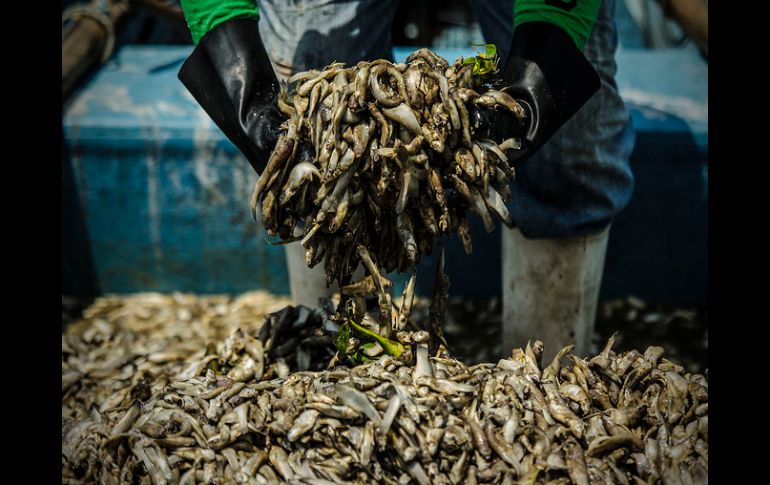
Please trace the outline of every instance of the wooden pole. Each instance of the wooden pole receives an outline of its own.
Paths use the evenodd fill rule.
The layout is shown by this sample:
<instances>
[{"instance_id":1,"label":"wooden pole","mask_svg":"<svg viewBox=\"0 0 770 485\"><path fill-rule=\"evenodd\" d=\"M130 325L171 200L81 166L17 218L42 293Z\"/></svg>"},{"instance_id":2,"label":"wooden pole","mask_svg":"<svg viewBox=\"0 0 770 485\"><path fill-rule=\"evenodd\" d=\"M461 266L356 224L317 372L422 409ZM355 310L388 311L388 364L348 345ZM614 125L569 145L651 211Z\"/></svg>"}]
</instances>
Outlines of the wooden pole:
<instances>
[{"instance_id":1,"label":"wooden pole","mask_svg":"<svg viewBox=\"0 0 770 485\"><path fill-rule=\"evenodd\" d=\"M702 52L707 56L708 54L708 6L705 0L657 0L661 6L665 15L678 23L689 37L693 40Z\"/></svg>"},{"instance_id":2,"label":"wooden pole","mask_svg":"<svg viewBox=\"0 0 770 485\"><path fill-rule=\"evenodd\" d=\"M62 101L66 99L78 82L93 68L100 64L110 33L105 25L94 17L83 15L74 20L74 24L62 41ZM112 25L117 25L129 11L128 3L123 1L111 1L106 15Z\"/></svg>"}]
</instances>

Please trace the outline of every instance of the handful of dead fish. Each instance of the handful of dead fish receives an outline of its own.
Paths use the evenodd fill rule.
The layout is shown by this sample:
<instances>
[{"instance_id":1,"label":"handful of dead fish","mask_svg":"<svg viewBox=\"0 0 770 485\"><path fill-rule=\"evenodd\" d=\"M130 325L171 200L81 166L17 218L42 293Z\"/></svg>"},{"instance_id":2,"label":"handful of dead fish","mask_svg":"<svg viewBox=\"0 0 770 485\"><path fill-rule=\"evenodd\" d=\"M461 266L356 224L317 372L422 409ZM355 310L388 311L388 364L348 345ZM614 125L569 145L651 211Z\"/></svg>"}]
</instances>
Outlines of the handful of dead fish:
<instances>
[{"instance_id":1,"label":"handful of dead fish","mask_svg":"<svg viewBox=\"0 0 770 485\"><path fill-rule=\"evenodd\" d=\"M361 366L291 372L286 358L275 354L273 339L287 347L292 331L282 336L279 327L314 337L309 327L324 324L326 315L295 308L280 310L287 303L256 293L237 298L150 294L100 299L62 333L62 483L363 483L418 484L501 483L705 483L708 471L708 381L704 375L688 373L663 357L662 347L619 353L612 352L613 337L599 354L586 360L571 354L565 347L551 363L541 363L543 345L538 341L497 362L467 366L440 350L434 357L423 350L419 331L399 336L416 344L414 366L386 354ZM269 329L260 328L269 313Z\"/></svg>"},{"instance_id":2,"label":"handful of dead fish","mask_svg":"<svg viewBox=\"0 0 770 485\"><path fill-rule=\"evenodd\" d=\"M473 75L473 66L459 59L452 65L428 49L420 49L409 56L406 63L392 63L382 59L346 67L338 62L321 69L294 74L278 96L278 107L286 117L279 139L254 189L251 204L255 219L258 210L267 233L286 242L301 240L308 266L313 267L323 260L328 283L349 284L349 277L361 261L356 249L360 245L368 248L377 264L388 272L411 270L422 255L430 252L437 237L458 233L468 254L473 249L467 215L468 209L482 218L487 231L494 230L493 212L509 225L513 222L505 204L511 197L509 186L515 175L506 152L520 148L520 139L494 140L475 138L468 107L475 105L509 112L518 119L525 118L525 110L507 93L491 89L479 93L481 80Z\"/></svg>"}]
</instances>

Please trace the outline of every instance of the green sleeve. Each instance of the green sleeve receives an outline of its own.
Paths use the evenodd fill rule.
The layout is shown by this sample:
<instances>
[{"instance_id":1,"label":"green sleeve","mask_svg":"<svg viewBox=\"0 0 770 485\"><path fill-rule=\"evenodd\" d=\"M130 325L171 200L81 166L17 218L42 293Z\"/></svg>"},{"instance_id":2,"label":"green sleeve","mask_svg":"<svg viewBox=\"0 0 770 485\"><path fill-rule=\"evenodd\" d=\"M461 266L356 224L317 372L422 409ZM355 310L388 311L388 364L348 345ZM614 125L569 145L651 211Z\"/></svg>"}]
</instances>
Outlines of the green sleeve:
<instances>
[{"instance_id":1,"label":"green sleeve","mask_svg":"<svg viewBox=\"0 0 770 485\"><path fill-rule=\"evenodd\" d=\"M556 25L570 35L580 50L584 48L595 22L601 2L601 0L516 0L514 7L514 29L522 23L534 21L543 21Z\"/></svg>"},{"instance_id":2,"label":"green sleeve","mask_svg":"<svg viewBox=\"0 0 770 485\"><path fill-rule=\"evenodd\" d=\"M181 0L181 6L195 44L208 32L221 23L238 18L250 18L259 19L259 11L255 0Z\"/></svg>"}]
</instances>

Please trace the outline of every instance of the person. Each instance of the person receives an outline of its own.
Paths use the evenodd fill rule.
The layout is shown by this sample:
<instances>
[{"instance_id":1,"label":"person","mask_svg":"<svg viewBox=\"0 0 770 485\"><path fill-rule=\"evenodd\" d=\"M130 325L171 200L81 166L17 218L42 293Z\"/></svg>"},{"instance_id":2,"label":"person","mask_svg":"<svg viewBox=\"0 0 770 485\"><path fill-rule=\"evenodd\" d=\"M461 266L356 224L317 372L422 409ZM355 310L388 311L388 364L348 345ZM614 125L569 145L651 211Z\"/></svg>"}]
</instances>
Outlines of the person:
<instances>
[{"instance_id":1,"label":"person","mask_svg":"<svg viewBox=\"0 0 770 485\"><path fill-rule=\"evenodd\" d=\"M473 117L477 134L504 138L521 135L524 145L513 157L519 165L510 208L516 228L502 230L503 353L537 338L544 342L547 358L572 341L577 354L589 353L610 224L614 216L628 203L634 186L629 159L634 140L630 117L614 83L617 36L614 25L614 0L469 0L487 42L497 44L505 90L524 106L528 116L525 125L517 125L501 110L474 110ZM258 5L252 0L181 0L182 7L196 47L180 69L179 79L224 133L246 157L258 174L262 171L277 137L281 119L274 102L278 78L338 61L350 66L361 60L392 59L391 26L398 0L261 0ZM325 288L322 278L312 279L303 262L301 248L287 251L294 300L314 307Z\"/></svg>"}]
</instances>

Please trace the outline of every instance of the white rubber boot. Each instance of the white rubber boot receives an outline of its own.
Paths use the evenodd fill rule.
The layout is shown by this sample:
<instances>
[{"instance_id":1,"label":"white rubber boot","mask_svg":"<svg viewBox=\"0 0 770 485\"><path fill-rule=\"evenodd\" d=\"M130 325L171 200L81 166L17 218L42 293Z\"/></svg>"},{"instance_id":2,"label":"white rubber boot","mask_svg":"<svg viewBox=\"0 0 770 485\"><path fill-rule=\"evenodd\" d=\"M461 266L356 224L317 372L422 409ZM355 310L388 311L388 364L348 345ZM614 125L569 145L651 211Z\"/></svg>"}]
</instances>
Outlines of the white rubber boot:
<instances>
[{"instance_id":1,"label":"white rubber boot","mask_svg":"<svg viewBox=\"0 0 770 485\"><path fill-rule=\"evenodd\" d=\"M524 348L528 341L541 340L544 344L543 365L547 365L559 350L572 343L576 345L574 353L584 356L590 352L601 280L606 252L609 228L596 235L575 238L530 240L525 238L518 229L503 228L502 243L503 345L503 357L510 357L511 350L516 347Z\"/></svg>"},{"instance_id":2,"label":"white rubber boot","mask_svg":"<svg viewBox=\"0 0 770 485\"><path fill-rule=\"evenodd\" d=\"M291 295L295 305L304 305L311 308L319 308L319 298L330 297L339 291L339 287L335 282L327 288L323 261L319 263L313 268L308 268L305 259L305 250L298 241L285 245ZM357 281L365 276L365 270L361 264L352 275L352 281Z\"/></svg>"},{"instance_id":3,"label":"white rubber boot","mask_svg":"<svg viewBox=\"0 0 770 485\"><path fill-rule=\"evenodd\" d=\"M323 297L329 297L339 290L336 284L327 288L325 279L325 275L323 262L319 263L312 269L308 267L305 261L305 251L303 246L298 242L285 245L286 252L287 268L288 269L291 295L295 305L303 305L313 308L318 308L319 304L319 299Z\"/></svg>"}]
</instances>

